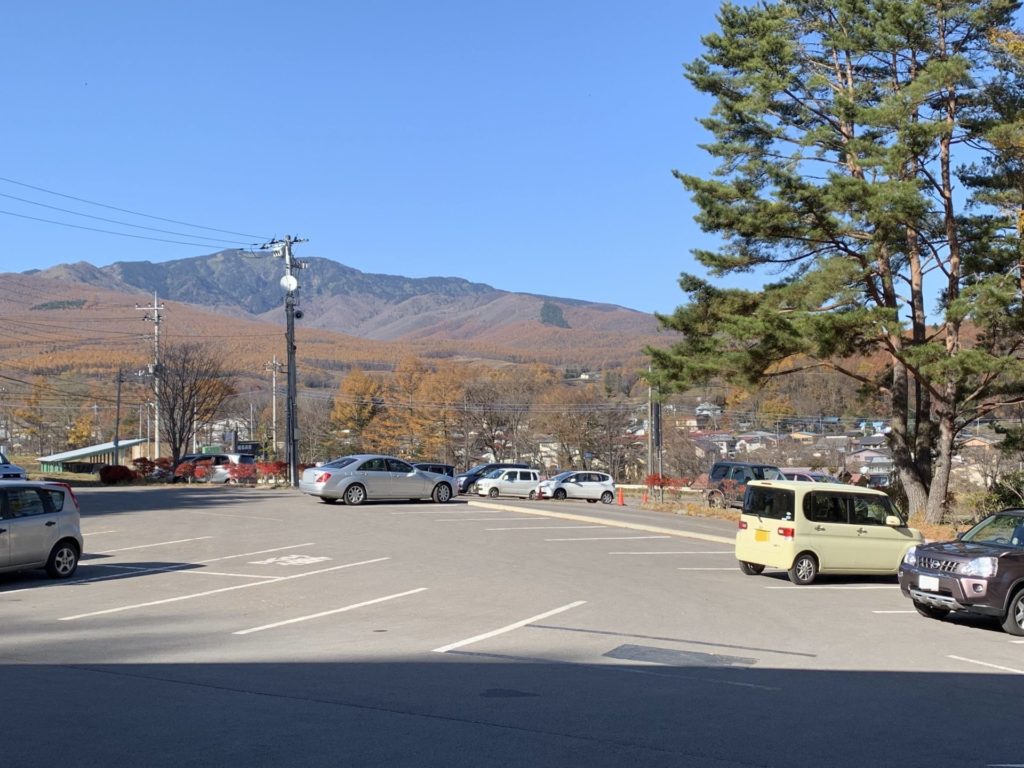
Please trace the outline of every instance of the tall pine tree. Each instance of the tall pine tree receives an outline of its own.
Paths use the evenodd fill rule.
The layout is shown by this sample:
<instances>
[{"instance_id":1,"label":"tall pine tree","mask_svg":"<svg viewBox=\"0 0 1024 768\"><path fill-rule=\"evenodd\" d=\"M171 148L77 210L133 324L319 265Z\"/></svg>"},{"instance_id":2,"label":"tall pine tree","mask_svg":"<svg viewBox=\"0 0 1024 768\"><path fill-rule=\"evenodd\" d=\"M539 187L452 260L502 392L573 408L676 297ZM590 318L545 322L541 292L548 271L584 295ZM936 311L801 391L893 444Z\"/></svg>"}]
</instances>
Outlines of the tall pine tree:
<instances>
[{"instance_id":1,"label":"tall pine tree","mask_svg":"<svg viewBox=\"0 0 1024 768\"><path fill-rule=\"evenodd\" d=\"M680 276L687 303L659 318L664 326L681 332L684 339L669 350L648 349L659 386L684 388L716 376L751 385L815 365L851 377L876 396L891 423L890 446L913 513L925 512L928 522L940 521L945 511L956 435L975 418L1022 399L1024 326L1016 216L991 204L1005 184L998 158L998 90L1017 92L1014 57L1000 55L999 44L1020 4L1013 0L791 0L744 7L725 4L719 14L720 31L703 39L705 53L685 69L691 83L715 102L703 124L713 139L703 148L720 163L711 179L676 173L699 207L699 225L721 238L721 248L693 252L708 274ZM718 287L709 278L748 273L777 280L756 291ZM864 375L864 359L884 361L883 376ZM967 162L976 165L961 182L956 171Z\"/></svg>"}]
</instances>

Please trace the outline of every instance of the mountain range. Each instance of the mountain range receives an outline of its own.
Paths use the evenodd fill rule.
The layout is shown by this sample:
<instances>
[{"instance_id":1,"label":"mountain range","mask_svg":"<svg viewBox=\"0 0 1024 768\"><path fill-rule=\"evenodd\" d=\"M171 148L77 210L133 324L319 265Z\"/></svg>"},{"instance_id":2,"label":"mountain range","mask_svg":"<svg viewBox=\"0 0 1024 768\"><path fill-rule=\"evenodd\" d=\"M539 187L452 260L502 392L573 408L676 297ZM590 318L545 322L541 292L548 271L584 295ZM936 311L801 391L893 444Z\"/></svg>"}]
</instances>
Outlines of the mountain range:
<instances>
[{"instance_id":1,"label":"mountain range","mask_svg":"<svg viewBox=\"0 0 1024 768\"><path fill-rule=\"evenodd\" d=\"M298 306L304 315L297 324L300 340L313 331L327 348L334 333L338 346L359 347L361 356L372 355L393 359L401 352L508 362L540 362L587 367L643 365L643 346L665 346L670 339L659 331L655 316L619 306L560 297L513 292L455 277L412 278L363 272L325 258L309 258L299 273ZM147 261L117 262L100 268L83 261L7 275L25 288L12 287L3 299L42 319L45 313L64 310L65 325L70 319L68 302L78 294L101 292L107 305L123 294L126 306L158 299L190 305L199 311L186 323L203 337L203 328L228 322L281 326L284 322L281 260L237 250L227 250L204 256L155 263ZM255 330L246 332L278 341L280 331ZM50 294L61 299L56 303L39 300ZM16 306L8 306L3 313L19 311Z\"/></svg>"}]
</instances>

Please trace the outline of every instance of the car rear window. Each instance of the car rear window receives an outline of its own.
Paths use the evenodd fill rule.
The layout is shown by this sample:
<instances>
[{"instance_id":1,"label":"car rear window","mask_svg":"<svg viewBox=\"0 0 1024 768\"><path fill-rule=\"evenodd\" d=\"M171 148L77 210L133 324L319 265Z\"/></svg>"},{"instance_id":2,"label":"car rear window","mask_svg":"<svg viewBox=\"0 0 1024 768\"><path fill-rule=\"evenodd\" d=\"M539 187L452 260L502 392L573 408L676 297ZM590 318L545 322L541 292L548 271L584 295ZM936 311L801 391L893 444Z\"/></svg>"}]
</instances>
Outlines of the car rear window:
<instances>
[{"instance_id":1,"label":"car rear window","mask_svg":"<svg viewBox=\"0 0 1024 768\"><path fill-rule=\"evenodd\" d=\"M349 465L355 461L355 458L351 457L343 457L321 465L324 468L338 469Z\"/></svg>"},{"instance_id":2,"label":"car rear window","mask_svg":"<svg viewBox=\"0 0 1024 768\"><path fill-rule=\"evenodd\" d=\"M49 499L49 504L53 512L59 512L63 510L65 496L64 492L50 489L38 489L40 494L46 499Z\"/></svg>"},{"instance_id":3,"label":"car rear window","mask_svg":"<svg viewBox=\"0 0 1024 768\"><path fill-rule=\"evenodd\" d=\"M792 520L794 507L794 493L790 490L783 489L748 486L744 498L743 513L780 520Z\"/></svg>"}]
</instances>

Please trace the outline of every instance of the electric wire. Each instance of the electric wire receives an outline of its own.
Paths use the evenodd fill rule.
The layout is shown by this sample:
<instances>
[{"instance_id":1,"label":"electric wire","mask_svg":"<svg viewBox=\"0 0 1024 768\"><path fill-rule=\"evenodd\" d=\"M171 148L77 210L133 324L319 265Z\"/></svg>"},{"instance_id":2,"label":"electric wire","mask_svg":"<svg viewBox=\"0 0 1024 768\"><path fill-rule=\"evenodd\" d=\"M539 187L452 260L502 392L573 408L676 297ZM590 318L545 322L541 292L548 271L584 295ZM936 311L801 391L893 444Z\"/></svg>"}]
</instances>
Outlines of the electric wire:
<instances>
[{"instance_id":1,"label":"electric wire","mask_svg":"<svg viewBox=\"0 0 1024 768\"><path fill-rule=\"evenodd\" d=\"M238 241L180 232L141 225L92 215L42 203L0 192L0 197L2 197L61 212L96 220L149 231L208 240L215 242L237 244Z\"/></svg>"},{"instance_id":2,"label":"electric wire","mask_svg":"<svg viewBox=\"0 0 1024 768\"><path fill-rule=\"evenodd\" d=\"M144 240L191 246L201 248L210 248L210 243L200 243L180 241L163 238L158 238L91 227L30 216L5 210L0 210L0 214L46 223L89 231Z\"/></svg>"},{"instance_id":3,"label":"electric wire","mask_svg":"<svg viewBox=\"0 0 1024 768\"><path fill-rule=\"evenodd\" d=\"M235 235L259 241L267 241L273 238L194 224L188 222L152 215L93 201L21 182L8 178L0 177L0 181L88 204L128 214L193 228Z\"/></svg>"}]
</instances>

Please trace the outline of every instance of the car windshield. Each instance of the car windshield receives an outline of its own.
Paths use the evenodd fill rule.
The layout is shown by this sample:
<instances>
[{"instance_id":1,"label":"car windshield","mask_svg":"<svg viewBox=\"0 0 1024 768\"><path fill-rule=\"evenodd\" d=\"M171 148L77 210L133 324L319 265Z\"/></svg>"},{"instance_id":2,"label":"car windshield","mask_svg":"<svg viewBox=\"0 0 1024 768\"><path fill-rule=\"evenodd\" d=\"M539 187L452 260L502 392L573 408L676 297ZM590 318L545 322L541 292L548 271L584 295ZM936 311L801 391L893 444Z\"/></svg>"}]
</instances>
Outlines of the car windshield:
<instances>
[{"instance_id":1,"label":"car windshield","mask_svg":"<svg viewBox=\"0 0 1024 768\"><path fill-rule=\"evenodd\" d=\"M354 457L342 457L321 465L321 467L326 468L337 469L342 468L351 464L356 460Z\"/></svg>"},{"instance_id":2,"label":"car windshield","mask_svg":"<svg viewBox=\"0 0 1024 768\"><path fill-rule=\"evenodd\" d=\"M782 472L773 467L752 466L751 470L755 478L761 480L784 480L785 478Z\"/></svg>"},{"instance_id":3,"label":"car windshield","mask_svg":"<svg viewBox=\"0 0 1024 768\"><path fill-rule=\"evenodd\" d=\"M574 471L567 471L559 474L551 478L552 481L564 481L569 477L574 474Z\"/></svg>"},{"instance_id":4,"label":"car windshield","mask_svg":"<svg viewBox=\"0 0 1024 768\"><path fill-rule=\"evenodd\" d=\"M1 452L0 453L0 463L5 464L6 464L10 463L7 457Z\"/></svg>"},{"instance_id":5,"label":"car windshield","mask_svg":"<svg viewBox=\"0 0 1024 768\"><path fill-rule=\"evenodd\" d=\"M473 467L467 470L464 474L469 475L479 474L483 472L488 465L486 464L482 464Z\"/></svg>"},{"instance_id":6,"label":"car windshield","mask_svg":"<svg viewBox=\"0 0 1024 768\"><path fill-rule=\"evenodd\" d=\"M497 478L502 475L505 470L500 468L490 471L484 476L489 479L493 479Z\"/></svg>"},{"instance_id":7,"label":"car windshield","mask_svg":"<svg viewBox=\"0 0 1024 768\"><path fill-rule=\"evenodd\" d=\"M1024 549L1024 511L1016 514L997 514L984 519L961 537L961 541L1004 547L1009 546Z\"/></svg>"}]
</instances>

